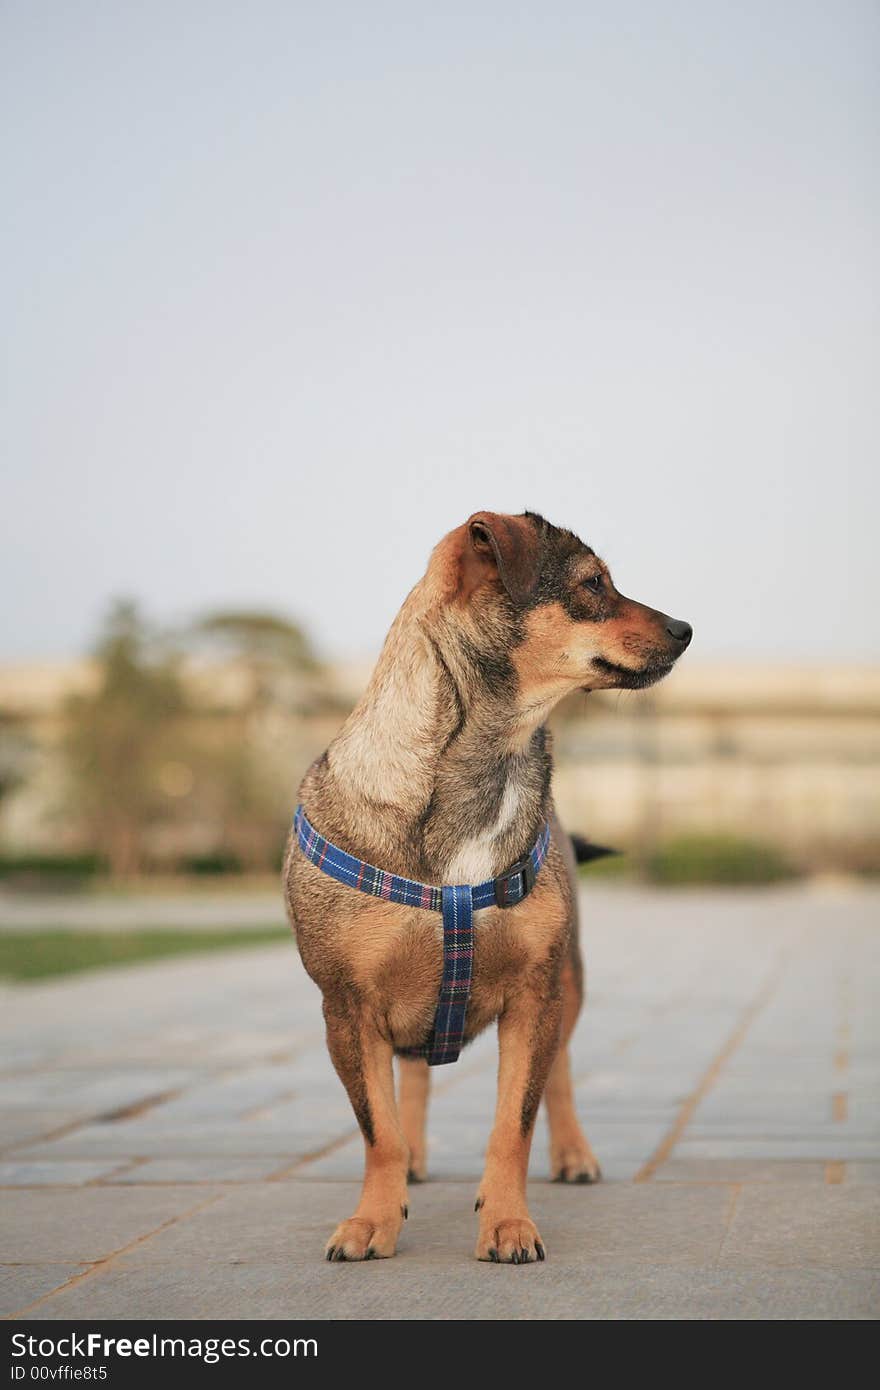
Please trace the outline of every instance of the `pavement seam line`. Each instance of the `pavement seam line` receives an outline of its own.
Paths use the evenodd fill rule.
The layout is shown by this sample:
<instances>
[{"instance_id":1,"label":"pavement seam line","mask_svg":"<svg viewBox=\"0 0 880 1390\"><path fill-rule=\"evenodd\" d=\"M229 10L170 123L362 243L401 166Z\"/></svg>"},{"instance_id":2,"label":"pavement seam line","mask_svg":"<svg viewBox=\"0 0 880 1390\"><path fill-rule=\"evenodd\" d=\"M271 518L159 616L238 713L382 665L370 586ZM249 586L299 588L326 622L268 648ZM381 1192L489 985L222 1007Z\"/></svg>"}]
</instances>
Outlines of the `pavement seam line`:
<instances>
[{"instance_id":1,"label":"pavement seam line","mask_svg":"<svg viewBox=\"0 0 880 1390\"><path fill-rule=\"evenodd\" d=\"M846 1074L849 1068L851 1032L849 1016L852 1003L850 978L846 976L839 981L837 993L837 1011L836 1048L833 1059L835 1070ZM832 1119L834 1123L847 1123L849 1111L849 1097L848 1090L834 1091L831 1098ZM844 1160L828 1160L824 1166L824 1181L826 1185L841 1185L846 1181L847 1166ZM840 1083L845 1083L846 1077L842 1074Z\"/></svg>"},{"instance_id":2,"label":"pavement seam line","mask_svg":"<svg viewBox=\"0 0 880 1390\"><path fill-rule=\"evenodd\" d=\"M182 1093L182 1088L175 1088L160 1092L156 1092L100 1113L94 1116L92 1123L101 1124L112 1124L122 1122L139 1117L157 1107L179 1098Z\"/></svg>"},{"instance_id":3,"label":"pavement seam line","mask_svg":"<svg viewBox=\"0 0 880 1390\"><path fill-rule=\"evenodd\" d=\"M731 1230L743 1184L741 1182L733 1185L728 1197L728 1201L724 1217L724 1228L716 1257L715 1263L720 1264L724 1248Z\"/></svg>"},{"instance_id":4,"label":"pavement seam line","mask_svg":"<svg viewBox=\"0 0 880 1390\"><path fill-rule=\"evenodd\" d=\"M144 1098L143 1102L133 1102L131 1107L123 1106L111 1111L99 1112L91 1110L86 1114L39 1135L17 1140L7 1145L0 1144L0 1158L4 1159L19 1150L31 1148L54 1142L79 1129L86 1128L94 1124L124 1122L128 1119L137 1117L142 1111L133 1107L143 1107L147 1110L189 1094L202 1084L237 1076L242 1073L262 1069L267 1063L271 1066L277 1065L276 1058L281 1055L277 1052L265 1057L261 1056L255 1061L211 1068L197 1075L187 1083L165 1093L159 1093ZM36 1075L46 1067L39 1065L24 1072L11 1075ZM299 1049L289 1049L286 1055L288 1060L296 1058Z\"/></svg>"},{"instance_id":5,"label":"pavement seam line","mask_svg":"<svg viewBox=\"0 0 880 1390\"><path fill-rule=\"evenodd\" d=\"M303 1168L331 1154L362 1136L360 1129L352 1129L330 1141L323 1147L301 1156L266 1176L262 1181L271 1182L283 1181ZM458 1083L489 1069L489 1059L476 1063L463 1070L455 1077L433 1086L432 1091L435 1096L442 1094L450 1090Z\"/></svg>"},{"instance_id":6,"label":"pavement seam line","mask_svg":"<svg viewBox=\"0 0 880 1390\"><path fill-rule=\"evenodd\" d=\"M4 1159L18 1150L53 1142L80 1128L89 1124L93 1120L94 1116L90 1113L87 1117L69 1121L44 1133L24 1139L15 1140L10 1144L0 1146L0 1156Z\"/></svg>"},{"instance_id":7,"label":"pavement seam line","mask_svg":"<svg viewBox=\"0 0 880 1390\"><path fill-rule=\"evenodd\" d=\"M769 1001L778 985L789 957L800 940L799 936L783 949L771 968L768 978L742 1014L738 1023L714 1057L694 1089L685 1099L674 1122L651 1155L637 1172L633 1180L638 1184L650 1180L670 1155L679 1142L699 1105L713 1087L724 1067L742 1043L756 1017Z\"/></svg>"},{"instance_id":8,"label":"pavement seam line","mask_svg":"<svg viewBox=\"0 0 880 1390\"><path fill-rule=\"evenodd\" d=\"M89 1279L97 1273L105 1271L114 1265L117 1260L125 1256L163 1231L173 1226L184 1219L195 1215L223 1199L227 1194L222 1192L214 1194L209 1198L193 1207L174 1215L155 1228L138 1236L127 1244L96 1261L56 1287L13 1313L4 1315L3 1320L14 1320L31 1313L56 1295Z\"/></svg>"},{"instance_id":9,"label":"pavement seam line","mask_svg":"<svg viewBox=\"0 0 880 1390\"><path fill-rule=\"evenodd\" d=\"M83 1186L96 1187L107 1185L114 1185L120 1177L135 1170L149 1160L140 1157L122 1159L119 1164L108 1173L102 1174L95 1178L87 1181Z\"/></svg>"},{"instance_id":10,"label":"pavement seam line","mask_svg":"<svg viewBox=\"0 0 880 1390\"><path fill-rule=\"evenodd\" d=\"M321 1148L304 1155L267 1175L264 1181L275 1182L281 1181L292 1175L302 1167L329 1155L360 1136L360 1130L355 1129L335 1138Z\"/></svg>"}]
</instances>

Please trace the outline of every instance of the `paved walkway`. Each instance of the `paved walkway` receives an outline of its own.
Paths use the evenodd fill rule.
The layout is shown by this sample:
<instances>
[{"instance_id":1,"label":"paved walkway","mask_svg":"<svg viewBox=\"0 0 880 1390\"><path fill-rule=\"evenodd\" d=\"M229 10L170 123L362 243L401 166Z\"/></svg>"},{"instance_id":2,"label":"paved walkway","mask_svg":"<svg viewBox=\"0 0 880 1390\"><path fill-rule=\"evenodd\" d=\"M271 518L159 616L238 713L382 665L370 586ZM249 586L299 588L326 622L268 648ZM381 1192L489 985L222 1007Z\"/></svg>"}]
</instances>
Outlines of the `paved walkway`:
<instances>
[{"instance_id":1,"label":"paved walkway","mask_svg":"<svg viewBox=\"0 0 880 1390\"><path fill-rule=\"evenodd\" d=\"M880 922L880 894L786 890L761 894L663 895L590 887L585 913L592 1000L575 1038L575 1070L581 1113L607 1179L594 1189L548 1184L545 1132L535 1138L531 1203L550 1253L547 1264L524 1267L479 1265L470 1257L476 1230L471 1205L491 1113L495 1064L494 1036L482 1038L457 1066L440 1072L431 1123L431 1182L413 1189L398 1258L360 1266L323 1263L321 1248L336 1221L353 1209L361 1155L350 1112L323 1048L319 1000L291 945L144 966L0 990L2 1251L0 1294L6 1314L44 1318L292 1317L781 1318L875 1317L880 1309Z\"/></svg>"}]
</instances>

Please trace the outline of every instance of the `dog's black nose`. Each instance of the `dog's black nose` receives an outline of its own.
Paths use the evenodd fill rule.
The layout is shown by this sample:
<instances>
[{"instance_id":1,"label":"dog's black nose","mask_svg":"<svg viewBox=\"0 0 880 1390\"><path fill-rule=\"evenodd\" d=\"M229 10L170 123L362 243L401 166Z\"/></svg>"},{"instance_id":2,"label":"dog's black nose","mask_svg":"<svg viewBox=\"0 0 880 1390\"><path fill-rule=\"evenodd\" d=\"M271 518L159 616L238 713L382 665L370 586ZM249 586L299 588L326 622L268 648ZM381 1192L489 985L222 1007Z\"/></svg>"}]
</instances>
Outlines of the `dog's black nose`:
<instances>
[{"instance_id":1,"label":"dog's black nose","mask_svg":"<svg viewBox=\"0 0 880 1390\"><path fill-rule=\"evenodd\" d=\"M683 621L672 619L667 619L666 630L676 641L680 643L683 651L688 646L692 638L693 632L691 625Z\"/></svg>"}]
</instances>

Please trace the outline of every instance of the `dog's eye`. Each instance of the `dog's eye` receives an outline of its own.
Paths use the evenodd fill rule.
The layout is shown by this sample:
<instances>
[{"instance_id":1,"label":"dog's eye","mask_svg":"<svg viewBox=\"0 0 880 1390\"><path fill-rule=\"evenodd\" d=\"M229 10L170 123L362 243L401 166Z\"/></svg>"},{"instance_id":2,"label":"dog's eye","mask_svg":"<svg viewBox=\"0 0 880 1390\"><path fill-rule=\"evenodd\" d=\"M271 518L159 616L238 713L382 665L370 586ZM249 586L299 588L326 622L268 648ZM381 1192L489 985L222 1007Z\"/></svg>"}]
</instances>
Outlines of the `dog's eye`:
<instances>
[{"instance_id":1,"label":"dog's eye","mask_svg":"<svg viewBox=\"0 0 880 1390\"><path fill-rule=\"evenodd\" d=\"M599 574L583 580L583 585L593 593L597 593L601 591L603 584L603 576Z\"/></svg>"}]
</instances>

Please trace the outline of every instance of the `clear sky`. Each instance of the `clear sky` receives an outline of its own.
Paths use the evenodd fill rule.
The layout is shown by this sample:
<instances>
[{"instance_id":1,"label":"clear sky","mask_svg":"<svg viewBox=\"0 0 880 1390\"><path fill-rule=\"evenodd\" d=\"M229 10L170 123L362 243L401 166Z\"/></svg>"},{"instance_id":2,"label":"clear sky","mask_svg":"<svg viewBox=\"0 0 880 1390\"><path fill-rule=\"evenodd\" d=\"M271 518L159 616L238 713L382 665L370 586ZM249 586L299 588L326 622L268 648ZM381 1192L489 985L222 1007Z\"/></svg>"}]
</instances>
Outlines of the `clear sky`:
<instances>
[{"instance_id":1,"label":"clear sky","mask_svg":"<svg viewBox=\"0 0 880 1390\"><path fill-rule=\"evenodd\" d=\"M374 650L437 537L478 509L538 511L576 530L610 561L621 589L694 623L694 655L714 659L863 659L878 655L878 76L880 8L869 0L547 0L528 4L150 0L7 0L0 10L3 276L1 660L64 655L83 649L111 595L134 595L162 622L223 604L272 606L299 616L327 654L359 656Z\"/></svg>"}]
</instances>

